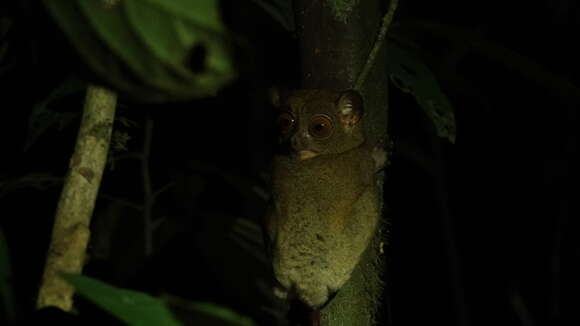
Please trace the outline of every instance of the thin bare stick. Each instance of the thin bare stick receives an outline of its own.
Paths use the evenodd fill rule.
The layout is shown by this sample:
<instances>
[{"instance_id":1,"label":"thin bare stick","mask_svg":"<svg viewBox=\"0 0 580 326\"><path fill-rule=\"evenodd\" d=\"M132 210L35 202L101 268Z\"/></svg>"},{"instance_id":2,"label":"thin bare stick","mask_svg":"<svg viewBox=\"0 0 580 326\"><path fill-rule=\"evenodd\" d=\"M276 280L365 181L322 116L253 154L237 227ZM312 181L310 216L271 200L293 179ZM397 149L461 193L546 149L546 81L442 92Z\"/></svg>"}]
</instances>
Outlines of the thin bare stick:
<instances>
[{"instance_id":1,"label":"thin bare stick","mask_svg":"<svg viewBox=\"0 0 580 326\"><path fill-rule=\"evenodd\" d=\"M356 90L360 90L368 75L371 70L376 59L376 57L386 37L388 30L393 19L394 14L398 5L398 0L390 0L388 12L384 15L379 33L371 51L363 68L363 69L359 75L354 88Z\"/></svg>"},{"instance_id":2,"label":"thin bare stick","mask_svg":"<svg viewBox=\"0 0 580 326\"><path fill-rule=\"evenodd\" d=\"M83 113L74 153L70 161L69 171L64 181L63 189L57 207L49 250L37 302L37 308L52 306L58 307L65 311L71 311L73 303L73 287L67 283L60 277L60 273L81 273L85 258L86 249L90 236L89 227L97 195L106 163L111 136L116 104L116 94L109 90L98 86L90 85L87 90Z\"/></svg>"}]
</instances>

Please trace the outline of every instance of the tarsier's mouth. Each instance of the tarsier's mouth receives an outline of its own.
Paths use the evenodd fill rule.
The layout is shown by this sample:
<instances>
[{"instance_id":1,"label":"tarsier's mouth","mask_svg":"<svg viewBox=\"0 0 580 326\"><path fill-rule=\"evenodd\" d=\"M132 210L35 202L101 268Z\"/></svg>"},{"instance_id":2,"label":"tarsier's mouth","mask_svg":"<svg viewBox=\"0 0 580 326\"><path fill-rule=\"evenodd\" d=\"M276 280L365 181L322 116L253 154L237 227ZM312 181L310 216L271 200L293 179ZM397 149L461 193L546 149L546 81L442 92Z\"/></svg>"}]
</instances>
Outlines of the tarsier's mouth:
<instances>
[{"instance_id":1,"label":"tarsier's mouth","mask_svg":"<svg viewBox=\"0 0 580 326\"><path fill-rule=\"evenodd\" d=\"M299 159L300 160L304 160L312 158L318 155L318 152L313 151L309 150L302 150L297 152L297 156Z\"/></svg>"}]
</instances>

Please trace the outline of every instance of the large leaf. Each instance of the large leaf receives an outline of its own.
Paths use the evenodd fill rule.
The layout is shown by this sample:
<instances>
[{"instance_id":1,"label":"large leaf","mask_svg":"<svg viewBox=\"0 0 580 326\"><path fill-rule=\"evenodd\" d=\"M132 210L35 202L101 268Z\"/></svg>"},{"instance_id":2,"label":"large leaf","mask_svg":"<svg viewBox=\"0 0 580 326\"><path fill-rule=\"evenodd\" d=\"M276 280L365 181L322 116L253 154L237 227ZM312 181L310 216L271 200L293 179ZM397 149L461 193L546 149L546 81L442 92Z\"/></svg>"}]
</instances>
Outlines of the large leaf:
<instances>
[{"instance_id":1,"label":"large leaf","mask_svg":"<svg viewBox=\"0 0 580 326\"><path fill-rule=\"evenodd\" d=\"M191 305L192 310L198 311L206 314L218 317L223 320L233 325L248 326L253 326L255 325L251 320L246 317L241 316L228 309L211 304L207 303L197 302L192 302Z\"/></svg>"},{"instance_id":2,"label":"large leaf","mask_svg":"<svg viewBox=\"0 0 580 326\"><path fill-rule=\"evenodd\" d=\"M218 4L217 0L126 0L114 2L87 0L46 0L45 5L91 68L116 88L140 100L157 102L171 100L182 100L213 95L235 76L228 48L228 35L220 19Z\"/></svg>"},{"instance_id":3,"label":"large leaf","mask_svg":"<svg viewBox=\"0 0 580 326\"><path fill-rule=\"evenodd\" d=\"M90 25L85 22L81 19L82 15L76 1L53 0L44 2L59 25L65 32L70 40L87 63L96 73L104 78L110 83L114 85L118 90L133 96L137 96L144 101L161 101L167 98L166 94L160 90L144 85L126 65L117 57L112 52L97 36L92 30Z\"/></svg>"},{"instance_id":4,"label":"large leaf","mask_svg":"<svg viewBox=\"0 0 580 326\"><path fill-rule=\"evenodd\" d=\"M175 19L174 15L164 11L164 6L154 6L158 2L151 0L152 4L148 6L147 2L133 0L125 3L129 20L136 33L148 48L151 53L161 60L186 79L196 77L201 87L219 87L219 85L212 85L212 83L221 82L221 78L227 78L231 70L230 61L224 42L223 27L219 24L219 17L217 17L217 8L209 7L207 1L193 2L188 2L190 7L195 3L198 8L183 8L190 14L184 19ZM192 50L197 46L204 46L207 55L206 66L203 68L207 73L197 74L192 73L190 68L185 65L192 54ZM190 16L201 11L203 16L194 21ZM164 5L182 3L178 1L164 1ZM150 24L153 20L157 24Z\"/></svg>"},{"instance_id":5,"label":"large leaf","mask_svg":"<svg viewBox=\"0 0 580 326\"><path fill-rule=\"evenodd\" d=\"M423 62L418 55L410 50L400 47L397 43L389 42L387 46L388 48L387 69L390 79L394 85L404 92L409 93L414 96L417 102L434 124L438 136L449 139L450 142L454 143L456 129L454 113L453 109L447 97L441 90L436 79L431 71Z\"/></svg>"},{"instance_id":6,"label":"large leaf","mask_svg":"<svg viewBox=\"0 0 580 326\"><path fill-rule=\"evenodd\" d=\"M85 276L68 274L63 276L64 279L73 285L78 293L122 321L129 325L150 326L162 325L167 326L177 326L181 325L173 316L170 311L162 301L143 293L131 290L117 288L100 281Z\"/></svg>"},{"instance_id":7,"label":"large leaf","mask_svg":"<svg viewBox=\"0 0 580 326\"><path fill-rule=\"evenodd\" d=\"M175 297L167 296L162 300L137 291L114 287L103 282L81 275L66 274L62 277L74 286L78 293L128 325L143 326L177 326L182 325L173 315L170 309L166 306L165 301L172 305L174 309L182 312L187 311L196 315L210 317L195 320L206 320L205 325L221 325L252 326L256 325L248 318L240 315L226 308L207 303L186 301Z\"/></svg>"},{"instance_id":8,"label":"large leaf","mask_svg":"<svg viewBox=\"0 0 580 326\"><path fill-rule=\"evenodd\" d=\"M174 16L180 17L192 23L197 25L201 28L205 28L217 31L221 31L223 27L221 23L218 8L218 1L214 0L198 0L194 1L182 0L136 0L139 2L148 2L151 4L155 5Z\"/></svg>"},{"instance_id":9,"label":"large leaf","mask_svg":"<svg viewBox=\"0 0 580 326\"><path fill-rule=\"evenodd\" d=\"M209 326L213 325L226 326L255 326L255 323L250 319L244 316L242 316L226 308L209 303L184 301L183 299L171 296L165 296L164 300L170 304L174 312L188 321L187 325L200 325Z\"/></svg>"}]
</instances>

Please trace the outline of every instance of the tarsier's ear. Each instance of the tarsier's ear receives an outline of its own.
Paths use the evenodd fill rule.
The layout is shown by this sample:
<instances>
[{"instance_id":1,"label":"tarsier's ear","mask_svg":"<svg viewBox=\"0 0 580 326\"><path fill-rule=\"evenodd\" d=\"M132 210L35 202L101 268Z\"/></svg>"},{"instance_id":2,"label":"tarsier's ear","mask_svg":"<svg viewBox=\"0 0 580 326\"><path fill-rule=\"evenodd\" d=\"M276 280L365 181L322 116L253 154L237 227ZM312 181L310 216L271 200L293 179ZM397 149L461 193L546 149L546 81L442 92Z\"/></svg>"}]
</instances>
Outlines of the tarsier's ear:
<instances>
[{"instance_id":1,"label":"tarsier's ear","mask_svg":"<svg viewBox=\"0 0 580 326\"><path fill-rule=\"evenodd\" d=\"M363 100L360 94L353 90L348 90L340 94L339 98L336 103L338 110L338 118L342 125L348 129L352 127L358 123L361 119L363 114Z\"/></svg>"}]
</instances>

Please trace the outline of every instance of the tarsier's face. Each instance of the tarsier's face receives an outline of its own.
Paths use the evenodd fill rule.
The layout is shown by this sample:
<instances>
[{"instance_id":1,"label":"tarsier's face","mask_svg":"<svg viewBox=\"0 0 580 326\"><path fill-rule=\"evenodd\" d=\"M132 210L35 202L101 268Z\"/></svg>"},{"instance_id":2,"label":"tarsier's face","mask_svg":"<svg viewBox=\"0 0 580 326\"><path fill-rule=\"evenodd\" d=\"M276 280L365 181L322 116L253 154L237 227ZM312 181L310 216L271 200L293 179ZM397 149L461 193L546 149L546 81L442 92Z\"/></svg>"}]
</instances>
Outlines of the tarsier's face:
<instances>
[{"instance_id":1,"label":"tarsier's face","mask_svg":"<svg viewBox=\"0 0 580 326\"><path fill-rule=\"evenodd\" d=\"M363 140L361 121L362 115L362 99L355 91L336 92L317 90L309 90L307 91L295 91L289 94L279 93L273 94L273 103L279 108L278 124L281 143L289 146L293 155L300 160L310 159L322 154L334 154L346 151L361 144Z\"/></svg>"}]
</instances>

